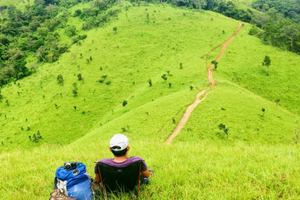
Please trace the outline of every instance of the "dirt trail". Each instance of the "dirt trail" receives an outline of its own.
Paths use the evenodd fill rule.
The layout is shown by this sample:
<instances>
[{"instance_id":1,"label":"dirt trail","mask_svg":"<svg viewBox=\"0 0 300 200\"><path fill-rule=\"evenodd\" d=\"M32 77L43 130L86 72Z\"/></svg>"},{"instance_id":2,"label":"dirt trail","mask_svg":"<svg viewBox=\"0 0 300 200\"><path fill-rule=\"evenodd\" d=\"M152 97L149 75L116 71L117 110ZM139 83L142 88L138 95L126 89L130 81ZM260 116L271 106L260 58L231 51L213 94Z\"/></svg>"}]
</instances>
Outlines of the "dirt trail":
<instances>
[{"instance_id":1,"label":"dirt trail","mask_svg":"<svg viewBox=\"0 0 300 200\"><path fill-rule=\"evenodd\" d=\"M242 23L240 23L238 27L238 30L229 40L222 44L222 46L223 46L221 51L217 58L216 57L215 61L218 61L222 56L224 52L229 44L240 32L242 25ZM215 86L215 82L212 75L212 69L213 71L214 64L211 64L210 68L207 69L208 78L211 83L212 83L211 87L214 87ZM214 50L219 47L219 46L213 49ZM207 59L208 57L208 53L206 58Z\"/></svg>"},{"instance_id":2,"label":"dirt trail","mask_svg":"<svg viewBox=\"0 0 300 200\"><path fill-rule=\"evenodd\" d=\"M172 141L177 135L181 130L187 121L190 115L194 109L201 101L205 100L207 96L211 91L206 93L207 89L205 89L198 93L195 100L186 110L183 116L172 133L166 141L167 144L170 144ZM218 61L222 56L228 45L240 32L242 25L242 23L240 23L238 27L238 31L227 41L221 45L220 45L212 50L211 52L218 48L219 46L223 46L221 51L215 61ZM209 81L212 83L210 87L215 87L215 82L212 75L212 69L213 71L214 64L210 64L212 65L207 69L207 73ZM205 94L203 98L200 101L200 96L204 95L202 94ZM207 63L208 55L210 54L207 54L206 61Z\"/></svg>"}]
</instances>

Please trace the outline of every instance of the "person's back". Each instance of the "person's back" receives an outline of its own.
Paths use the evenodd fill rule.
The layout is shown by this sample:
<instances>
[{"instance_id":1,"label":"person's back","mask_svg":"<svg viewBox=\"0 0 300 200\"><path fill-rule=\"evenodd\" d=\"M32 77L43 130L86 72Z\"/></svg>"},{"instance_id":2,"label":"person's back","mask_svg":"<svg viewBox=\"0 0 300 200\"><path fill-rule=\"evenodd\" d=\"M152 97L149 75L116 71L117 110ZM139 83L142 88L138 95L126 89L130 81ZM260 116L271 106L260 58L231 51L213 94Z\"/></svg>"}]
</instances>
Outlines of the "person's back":
<instances>
[{"instance_id":1,"label":"person's back","mask_svg":"<svg viewBox=\"0 0 300 200\"><path fill-rule=\"evenodd\" d=\"M101 159L97 162L100 162L108 165L114 167L121 168L126 167L138 161L142 161L141 170L141 177L143 178L147 178L151 175L144 160L140 157L134 156L128 158L128 152L130 149L129 144L129 140L125 135L121 134L115 134L110 141L110 150L113 154L115 158L109 159ZM100 178L99 173L97 167L97 163L94 170L95 175L95 179L97 183L100 183Z\"/></svg>"}]
</instances>

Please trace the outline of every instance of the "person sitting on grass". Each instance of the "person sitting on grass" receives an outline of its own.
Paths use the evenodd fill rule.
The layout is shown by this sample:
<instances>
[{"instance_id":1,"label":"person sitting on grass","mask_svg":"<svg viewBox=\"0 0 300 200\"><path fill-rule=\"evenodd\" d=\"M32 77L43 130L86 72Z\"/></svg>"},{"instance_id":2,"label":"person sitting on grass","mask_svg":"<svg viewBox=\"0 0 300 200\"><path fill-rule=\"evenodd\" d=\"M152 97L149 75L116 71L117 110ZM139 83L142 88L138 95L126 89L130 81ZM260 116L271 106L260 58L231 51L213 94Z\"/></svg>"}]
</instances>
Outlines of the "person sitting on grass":
<instances>
[{"instance_id":1,"label":"person sitting on grass","mask_svg":"<svg viewBox=\"0 0 300 200\"><path fill-rule=\"evenodd\" d=\"M109 150L113 153L114 157L115 158L109 159L101 159L97 162L100 162L108 165L114 167L120 167L120 168L128 166L131 164L140 160L142 161L141 169L142 173L141 174L142 178L141 180L141 184L148 184L147 179L145 180L144 178L148 178L153 173L153 169L149 171L145 162L142 158L136 156L132 156L128 158L128 152L130 149L129 144L129 140L125 135L121 134L116 134L111 138L110 142L110 146ZM100 179L96 165L94 171L95 175L95 179L97 183L100 183ZM152 173L149 172L151 171Z\"/></svg>"}]
</instances>

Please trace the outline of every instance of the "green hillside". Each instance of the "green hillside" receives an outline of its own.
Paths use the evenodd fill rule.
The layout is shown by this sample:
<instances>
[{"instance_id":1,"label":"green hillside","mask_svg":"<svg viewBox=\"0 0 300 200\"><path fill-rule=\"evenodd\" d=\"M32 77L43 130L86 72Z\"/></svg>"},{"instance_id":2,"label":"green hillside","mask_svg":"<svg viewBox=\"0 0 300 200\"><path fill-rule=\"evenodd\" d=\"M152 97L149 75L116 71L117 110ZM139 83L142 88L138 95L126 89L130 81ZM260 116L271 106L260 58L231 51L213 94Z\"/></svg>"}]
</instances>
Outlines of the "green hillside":
<instances>
[{"instance_id":1,"label":"green hillside","mask_svg":"<svg viewBox=\"0 0 300 200\"><path fill-rule=\"evenodd\" d=\"M195 141L200 142L204 140L212 140L241 141L268 144L284 143L289 144L294 141L294 131L296 127L299 127L299 117L278 106L273 102L268 101L253 93L227 81L225 82L218 82L215 90L209 94L206 100L201 103L194 111L188 122L185 126L181 133L176 139L180 141ZM222 123L226 125L229 129L229 135L227 140L225 134L219 130L218 125ZM266 110L264 115L262 111L263 107Z\"/></svg>"},{"instance_id":2,"label":"green hillside","mask_svg":"<svg viewBox=\"0 0 300 200\"><path fill-rule=\"evenodd\" d=\"M299 56L295 54L264 45L255 37L247 34L252 25L244 24L241 33L230 43L213 74L216 84L216 88L209 88L206 66L219 55L221 47L210 53L213 48L224 43L235 33L240 22L209 11L196 12L192 10L158 4L147 4L142 2L140 7L127 2L123 2L123 6L114 5L122 10L116 19L102 27L88 31L80 31L81 34L87 34L87 38L79 44L74 45L55 62L42 65L35 74L8 85L0 90L4 98L0 102L0 190L0 199L48 199L52 188L55 170L66 161L77 161L85 163L92 176L94 163L101 158L112 156L108 149L109 140L115 133L122 132L130 138L130 154L143 157L148 166L156 172L149 186L142 188L139 199L298 199L300 195L298 187L299 173L299 144L296 135L299 128L299 98L298 94L300 87L297 83L298 72L296 66ZM194 101L197 94L204 89L211 91L207 98L198 105L178 136L168 146L165 142L172 132L188 106ZM260 65L265 55L271 56L270 76L266 76L266 68ZM67 25L75 25L79 30L83 22L78 18L70 17ZM228 136L217 127L222 123L228 127ZM90 2L71 8L70 13L81 7L89 7ZM59 29L62 40L68 41L63 29ZM57 81L58 75L63 75L63 85ZM275 103L275 99L280 99L279 104ZM80 73L83 80L78 79Z\"/></svg>"},{"instance_id":3,"label":"green hillside","mask_svg":"<svg viewBox=\"0 0 300 200\"><path fill-rule=\"evenodd\" d=\"M298 97L300 90L299 84L297 82L297 77L299 77L300 73L297 67L299 55L280 50L271 46L261 45L261 41L257 38L248 36L250 26L243 29L240 36L234 40L228 48L228 50L223 59L220 63L216 77L221 79L223 78L232 81L245 88L273 102L277 99L280 100L279 105L298 115L300 114L300 100ZM268 77L266 72L267 68L262 66L262 62L266 54L271 58L270 74Z\"/></svg>"},{"instance_id":4,"label":"green hillside","mask_svg":"<svg viewBox=\"0 0 300 200\"><path fill-rule=\"evenodd\" d=\"M104 28L87 32L88 38L79 46L72 46L69 53L64 54L58 62L46 65L39 69L37 73L2 90L3 99L0 103L1 109L0 113L2 119L0 124L3 128L0 141L4 143L0 148L3 150L34 146L44 143L53 143L66 144L83 136L93 128L102 125L132 109L161 98L177 93L181 97L185 97L177 107L171 107L174 112L178 112L191 102L197 91L205 87L206 77L206 70L203 56L213 47L226 40L234 31L238 23L233 20L228 20L214 13L203 15L189 11L160 6L154 7L131 8L129 13L124 12L119 15L119 20ZM29 140L29 136L33 137L39 131L42 138L37 144ZM175 114L167 113L162 123L173 118ZM60 73L64 79L64 85L58 84L57 77ZM78 94L75 98L72 92L74 88L73 83L77 84ZM77 74L83 75L84 81L78 81ZM168 75L166 82L160 77L164 74ZM145 12L150 13L150 21L148 22ZM151 88L148 83L150 78L154 84ZM192 84L196 87L192 92L189 88ZM210 21L217 26L210 26L206 21ZM128 100L128 105L122 106L124 100ZM113 32L113 27L117 27L117 32ZM86 59L90 60L92 56L92 60L87 63ZM210 35L205 38L201 35ZM8 107L6 101L10 102ZM182 62L182 69L179 68ZM103 79L103 83L98 82ZM179 102L174 100L174 104ZM152 137L156 137L155 132Z\"/></svg>"}]
</instances>

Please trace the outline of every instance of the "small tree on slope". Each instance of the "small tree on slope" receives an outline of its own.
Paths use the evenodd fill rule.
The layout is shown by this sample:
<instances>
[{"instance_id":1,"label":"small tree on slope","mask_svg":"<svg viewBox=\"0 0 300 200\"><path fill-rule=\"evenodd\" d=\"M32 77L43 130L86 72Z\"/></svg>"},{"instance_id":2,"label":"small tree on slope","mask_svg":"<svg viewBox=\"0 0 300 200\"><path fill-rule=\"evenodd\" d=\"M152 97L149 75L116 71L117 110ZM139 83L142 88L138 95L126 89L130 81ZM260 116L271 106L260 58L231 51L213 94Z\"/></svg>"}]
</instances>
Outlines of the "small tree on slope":
<instances>
[{"instance_id":1,"label":"small tree on slope","mask_svg":"<svg viewBox=\"0 0 300 200\"><path fill-rule=\"evenodd\" d=\"M215 61L211 61L211 64L214 64L214 67L216 71L217 69L218 62L214 60Z\"/></svg>"},{"instance_id":2,"label":"small tree on slope","mask_svg":"<svg viewBox=\"0 0 300 200\"><path fill-rule=\"evenodd\" d=\"M271 60L269 56L265 56L263 63L262 61L262 66L266 66L267 68L267 75L269 75L269 67L271 63Z\"/></svg>"},{"instance_id":3,"label":"small tree on slope","mask_svg":"<svg viewBox=\"0 0 300 200\"><path fill-rule=\"evenodd\" d=\"M64 85L64 80L62 75L60 73L57 77L57 80L59 84Z\"/></svg>"},{"instance_id":4,"label":"small tree on slope","mask_svg":"<svg viewBox=\"0 0 300 200\"><path fill-rule=\"evenodd\" d=\"M221 123L221 124L218 125L218 127L221 131L222 129L225 134L226 134L228 140L228 130L230 129L226 128L226 125L225 125Z\"/></svg>"},{"instance_id":5,"label":"small tree on slope","mask_svg":"<svg viewBox=\"0 0 300 200\"><path fill-rule=\"evenodd\" d=\"M263 111L262 117L264 117L265 111L264 107L263 109L262 107L262 113Z\"/></svg>"}]
</instances>

